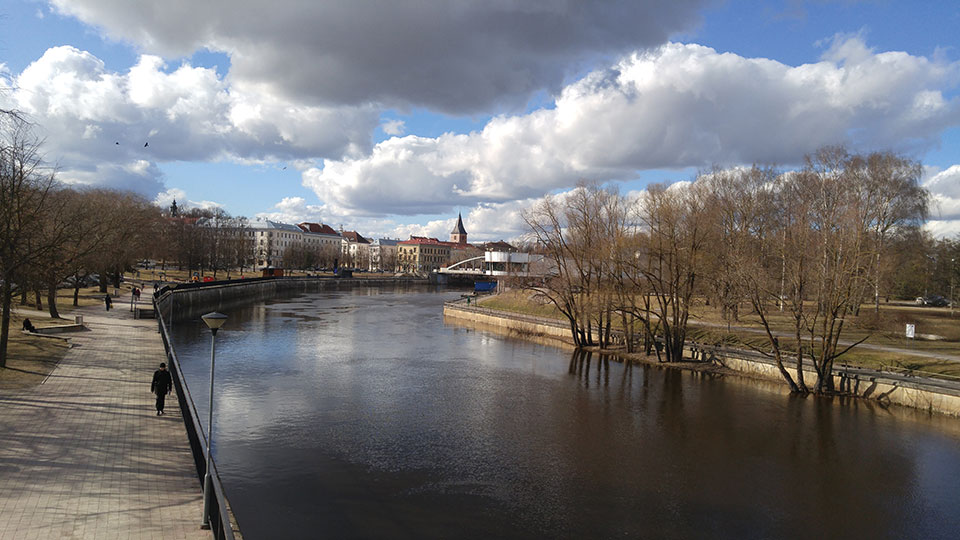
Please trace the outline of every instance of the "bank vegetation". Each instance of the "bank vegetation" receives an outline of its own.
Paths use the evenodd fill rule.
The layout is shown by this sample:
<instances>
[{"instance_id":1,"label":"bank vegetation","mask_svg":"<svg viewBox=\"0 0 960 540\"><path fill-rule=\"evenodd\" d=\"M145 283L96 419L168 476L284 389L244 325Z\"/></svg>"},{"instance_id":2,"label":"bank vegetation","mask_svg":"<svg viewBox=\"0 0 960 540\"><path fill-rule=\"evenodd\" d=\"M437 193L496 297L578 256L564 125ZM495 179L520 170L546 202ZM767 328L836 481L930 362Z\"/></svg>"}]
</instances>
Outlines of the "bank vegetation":
<instances>
[{"instance_id":1,"label":"bank vegetation","mask_svg":"<svg viewBox=\"0 0 960 540\"><path fill-rule=\"evenodd\" d=\"M925 237L920 227L926 217L929 195L920 185L921 164L893 153L852 154L841 147L828 147L806 157L802 169L786 172L762 166L704 171L690 182L650 186L639 195L622 195L615 189L585 184L570 193L550 196L524 215L534 242L549 262L548 278L527 286L538 300L552 304L568 322L576 347L611 347L617 327L628 353L638 347L666 362L681 362L688 337L692 305L699 300L713 305L727 321L736 322L745 310L758 318L766 339L761 351L773 358L785 383L796 393L833 393L833 372L836 361L864 339L842 341L850 321L867 302L879 314L881 301L903 287L904 256L904 246ZM775 328L773 321L787 315L790 331ZM812 366L815 378L807 381L800 366Z\"/></svg>"}]
</instances>

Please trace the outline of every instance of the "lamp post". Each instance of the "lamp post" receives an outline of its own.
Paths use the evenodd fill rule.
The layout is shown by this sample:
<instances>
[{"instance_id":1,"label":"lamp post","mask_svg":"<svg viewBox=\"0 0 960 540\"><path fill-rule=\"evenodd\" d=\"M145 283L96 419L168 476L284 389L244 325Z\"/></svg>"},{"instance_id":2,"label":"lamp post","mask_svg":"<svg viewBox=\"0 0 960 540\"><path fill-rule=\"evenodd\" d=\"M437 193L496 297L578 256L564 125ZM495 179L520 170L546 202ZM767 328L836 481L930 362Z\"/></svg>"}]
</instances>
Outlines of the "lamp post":
<instances>
[{"instance_id":1,"label":"lamp post","mask_svg":"<svg viewBox=\"0 0 960 540\"><path fill-rule=\"evenodd\" d=\"M950 297L949 301L950 311L950 316L953 317L954 313L954 280L956 272L955 259L951 258L950 284Z\"/></svg>"},{"instance_id":2,"label":"lamp post","mask_svg":"<svg viewBox=\"0 0 960 540\"><path fill-rule=\"evenodd\" d=\"M212 454L213 393L214 388L215 348L215 340L218 329L227 321L227 316L217 312L211 312L200 317L212 332L211 347L210 374L209 400L207 429L206 462L203 497L203 512L201 529L210 529L210 511L213 492L211 472Z\"/></svg>"}]
</instances>

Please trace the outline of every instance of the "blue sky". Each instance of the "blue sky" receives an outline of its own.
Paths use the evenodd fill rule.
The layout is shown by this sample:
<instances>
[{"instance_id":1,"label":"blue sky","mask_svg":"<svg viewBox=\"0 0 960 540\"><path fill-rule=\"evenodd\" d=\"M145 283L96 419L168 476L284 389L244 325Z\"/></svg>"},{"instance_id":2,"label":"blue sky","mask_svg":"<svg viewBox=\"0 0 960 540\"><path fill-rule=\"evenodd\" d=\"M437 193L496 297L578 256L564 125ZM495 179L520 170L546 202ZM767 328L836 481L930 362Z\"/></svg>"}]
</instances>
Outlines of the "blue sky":
<instances>
[{"instance_id":1,"label":"blue sky","mask_svg":"<svg viewBox=\"0 0 960 540\"><path fill-rule=\"evenodd\" d=\"M340 224L374 236L445 235L460 211L473 239L513 238L522 233L521 211L545 194L565 191L581 179L617 182L625 191L642 189L647 183L690 179L700 167L762 161L789 166L820 144L846 143L857 151L896 150L920 160L929 168L927 183L938 199L934 231L943 235L960 231L960 87L960 3L953 1L640 2L612 0L569 11L505 1L495 9L473 2L390 2L375 8L343 0L305 8L298 2L277 1L268 9L253 2L216 0L198 7L180 0L159 4L102 0L15 0L0 6L0 56L9 88L0 94L6 105L26 110L45 131L48 160L58 163L64 181L133 189L162 204L174 196L186 204L220 205L232 214ZM810 114L780 114L794 105Z\"/></svg>"}]
</instances>

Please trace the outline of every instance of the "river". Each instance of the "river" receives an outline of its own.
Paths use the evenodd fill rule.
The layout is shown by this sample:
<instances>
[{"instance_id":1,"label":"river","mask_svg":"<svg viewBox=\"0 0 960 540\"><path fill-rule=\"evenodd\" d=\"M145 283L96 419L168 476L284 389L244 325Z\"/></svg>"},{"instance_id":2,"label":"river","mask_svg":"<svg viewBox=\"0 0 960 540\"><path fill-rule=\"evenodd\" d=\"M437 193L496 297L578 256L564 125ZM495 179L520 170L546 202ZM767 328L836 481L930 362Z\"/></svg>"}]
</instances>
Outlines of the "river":
<instances>
[{"instance_id":1,"label":"river","mask_svg":"<svg viewBox=\"0 0 960 540\"><path fill-rule=\"evenodd\" d=\"M217 339L214 453L225 489L246 539L301 538L808 538L813 537L956 538L960 527L960 420L857 400L789 397L773 384L641 365L629 366L444 323L441 303L460 294L448 291L367 288L282 298L233 310ZM173 340L199 411L206 420L210 336L201 322L177 323Z\"/></svg>"}]
</instances>

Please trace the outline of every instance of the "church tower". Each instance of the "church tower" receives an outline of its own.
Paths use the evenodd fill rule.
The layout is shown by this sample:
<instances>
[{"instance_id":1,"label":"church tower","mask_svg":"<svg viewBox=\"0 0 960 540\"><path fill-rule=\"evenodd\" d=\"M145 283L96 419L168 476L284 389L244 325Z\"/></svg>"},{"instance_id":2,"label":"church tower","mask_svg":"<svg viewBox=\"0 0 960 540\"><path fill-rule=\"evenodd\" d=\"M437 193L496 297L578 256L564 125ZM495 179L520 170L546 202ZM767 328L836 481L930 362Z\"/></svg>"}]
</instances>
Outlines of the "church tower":
<instances>
[{"instance_id":1,"label":"church tower","mask_svg":"<svg viewBox=\"0 0 960 540\"><path fill-rule=\"evenodd\" d=\"M467 233L464 228L461 215L458 212L458 219L457 223L455 227L451 232L450 237L450 242L461 244L467 244Z\"/></svg>"}]
</instances>

